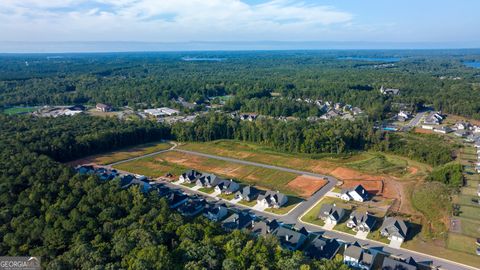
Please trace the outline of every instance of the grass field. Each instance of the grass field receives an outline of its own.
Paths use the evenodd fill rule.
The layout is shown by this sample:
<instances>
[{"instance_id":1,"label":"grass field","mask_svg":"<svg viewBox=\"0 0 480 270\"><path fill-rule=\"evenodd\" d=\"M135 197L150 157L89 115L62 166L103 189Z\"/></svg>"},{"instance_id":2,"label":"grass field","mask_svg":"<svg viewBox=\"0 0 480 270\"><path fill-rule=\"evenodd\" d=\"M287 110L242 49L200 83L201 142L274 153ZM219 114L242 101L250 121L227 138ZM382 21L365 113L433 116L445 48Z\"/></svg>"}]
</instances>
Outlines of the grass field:
<instances>
[{"instance_id":1,"label":"grass field","mask_svg":"<svg viewBox=\"0 0 480 270\"><path fill-rule=\"evenodd\" d=\"M450 249L459 251L467 253L474 255L476 255L475 251L477 247L475 238L459 234L451 233L448 236L447 243L447 247Z\"/></svg>"},{"instance_id":2,"label":"grass field","mask_svg":"<svg viewBox=\"0 0 480 270\"><path fill-rule=\"evenodd\" d=\"M301 220L305 222L314 224L319 226L323 226L324 225L324 221L318 218L318 215L323 204L331 204L335 203L337 206L350 210L352 209L351 205L347 204L345 204L342 200L334 198L326 197L324 197L321 201L317 203L314 207L303 216Z\"/></svg>"},{"instance_id":3,"label":"grass field","mask_svg":"<svg viewBox=\"0 0 480 270\"><path fill-rule=\"evenodd\" d=\"M198 191L208 194L210 194L214 192L214 188L203 187L199 189L198 190Z\"/></svg>"},{"instance_id":4,"label":"grass field","mask_svg":"<svg viewBox=\"0 0 480 270\"><path fill-rule=\"evenodd\" d=\"M460 218L462 233L463 234L467 236L474 237L479 237L480 235L480 221L466 218Z\"/></svg>"},{"instance_id":5,"label":"grass field","mask_svg":"<svg viewBox=\"0 0 480 270\"><path fill-rule=\"evenodd\" d=\"M156 159L152 157L147 157L141 159L119 164L114 166L114 168L125 171L138 174L144 175L151 178L156 178L164 175L168 173L172 173L176 177L188 169L185 167L181 166Z\"/></svg>"},{"instance_id":6,"label":"grass field","mask_svg":"<svg viewBox=\"0 0 480 270\"><path fill-rule=\"evenodd\" d=\"M214 173L222 177L235 179L242 183L255 185L263 189L278 190L288 195L298 196L299 194L287 187L288 183L299 175L291 173L254 166L241 164L198 156L194 156L179 152L172 151L149 157L140 159L116 165L115 168L135 173L146 175L154 178L162 176L168 172L173 173L175 177L187 170L192 168L204 172Z\"/></svg>"},{"instance_id":7,"label":"grass field","mask_svg":"<svg viewBox=\"0 0 480 270\"><path fill-rule=\"evenodd\" d=\"M393 155L374 152L365 152L350 156L336 156L331 154L323 155L291 154L281 153L260 145L232 140L219 140L217 141L202 143L189 143L179 146L180 149L188 150L251 161L280 166L322 173L329 170L332 170L341 165L350 168L369 173L380 173L391 174L397 176L403 176L409 173L407 167L413 165L420 168L417 173L423 173L430 169L426 165Z\"/></svg>"},{"instance_id":8,"label":"grass field","mask_svg":"<svg viewBox=\"0 0 480 270\"><path fill-rule=\"evenodd\" d=\"M5 109L2 111L4 114L11 115L19 114L30 113L35 111L39 108L37 107L13 107Z\"/></svg>"},{"instance_id":9,"label":"grass field","mask_svg":"<svg viewBox=\"0 0 480 270\"><path fill-rule=\"evenodd\" d=\"M90 163L94 163L102 165L105 165L124 160L141 156L168 149L173 145L163 142L154 142L136 146L132 148L132 147L110 152L88 157L74 162L80 164Z\"/></svg>"}]
</instances>

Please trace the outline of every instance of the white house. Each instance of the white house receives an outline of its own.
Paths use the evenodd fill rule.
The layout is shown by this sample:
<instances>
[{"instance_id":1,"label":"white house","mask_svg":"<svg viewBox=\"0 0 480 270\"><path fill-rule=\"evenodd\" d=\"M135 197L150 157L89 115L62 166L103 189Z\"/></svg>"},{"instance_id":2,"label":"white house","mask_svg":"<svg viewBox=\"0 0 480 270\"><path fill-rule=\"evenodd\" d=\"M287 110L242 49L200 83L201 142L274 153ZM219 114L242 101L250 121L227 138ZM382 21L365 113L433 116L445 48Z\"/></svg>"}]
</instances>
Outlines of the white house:
<instances>
[{"instance_id":1,"label":"white house","mask_svg":"<svg viewBox=\"0 0 480 270\"><path fill-rule=\"evenodd\" d=\"M162 107L160 108L148 109L144 110L144 112L151 115L156 117L167 116L171 116L177 114L179 114L179 111L177 110L166 107Z\"/></svg>"},{"instance_id":2,"label":"white house","mask_svg":"<svg viewBox=\"0 0 480 270\"><path fill-rule=\"evenodd\" d=\"M285 195L277 191L276 192L272 191L268 191L263 195L258 196L257 203L263 205L261 206L268 207L279 208L288 202L288 196Z\"/></svg>"},{"instance_id":3,"label":"white house","mask_svg":"<svg viewBox=\"0 0 480 270\"><path fill-rule=\"evenodd\" d=\"M366 201L370 198L370 194L366 191L362 185L358 185L351 189L343 189L340 198L343 200L348 201L352 200L360 202L362 202Z\"/></svg>"}]
</instances>

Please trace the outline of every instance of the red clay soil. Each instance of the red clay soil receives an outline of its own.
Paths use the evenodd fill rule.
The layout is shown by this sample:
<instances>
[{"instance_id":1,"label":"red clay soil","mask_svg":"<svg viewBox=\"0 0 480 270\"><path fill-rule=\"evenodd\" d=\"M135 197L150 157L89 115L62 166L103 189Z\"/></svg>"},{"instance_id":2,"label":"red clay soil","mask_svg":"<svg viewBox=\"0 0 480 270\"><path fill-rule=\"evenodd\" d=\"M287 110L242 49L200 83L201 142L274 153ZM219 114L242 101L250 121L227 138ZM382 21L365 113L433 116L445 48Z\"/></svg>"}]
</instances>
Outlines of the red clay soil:
<instances>
[{"instance_id":1,"label":"red clay soil","mask_svg":"<svg viewBox=\"0 0 480 270\"><path fill-rule=\"evenodd\" d=\"M415 133L426 134L432 134L434 133L433 130L424 129L420 128L415 128Z\"/></svg>"},{"instance_id":2,"label":"red clay soil","mask_svg":"<svg viewBox=\"0 0 480 270\"><path fill-rule=\"evenodd\" d=\"M300 194L301 196L306 198L311 196L312 195L318 190L324 186L329 182L323 179L311 176L304 175L300 175L288 183L287 185L290 189L294 190Z\"/></svg>"}]
</instances>

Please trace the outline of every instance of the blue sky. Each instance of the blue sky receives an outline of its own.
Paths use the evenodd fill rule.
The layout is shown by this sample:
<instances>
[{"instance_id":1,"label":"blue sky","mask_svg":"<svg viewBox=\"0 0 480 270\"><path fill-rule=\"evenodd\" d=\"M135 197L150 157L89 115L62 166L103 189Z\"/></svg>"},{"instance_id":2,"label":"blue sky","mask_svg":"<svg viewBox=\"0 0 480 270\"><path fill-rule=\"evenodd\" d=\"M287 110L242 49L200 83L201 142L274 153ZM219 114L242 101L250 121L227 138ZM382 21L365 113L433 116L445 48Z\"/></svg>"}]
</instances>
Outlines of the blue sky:
<instances>
[{"instance_id":1,"label":"blue sky","mask_svg":"<svg viewBox=\"0 0 480 270\"><path fill-rule=\"evenodd\" d=\"M301 1L283 0L76 0L0 0L0 41L62 42L67 41L134 41L141 42L242 41L289 41L384 42L406 42L453 43L461 47L465 45L480 47L480 1L472 0L309 0Z\"/></svg>"}]
</instances>

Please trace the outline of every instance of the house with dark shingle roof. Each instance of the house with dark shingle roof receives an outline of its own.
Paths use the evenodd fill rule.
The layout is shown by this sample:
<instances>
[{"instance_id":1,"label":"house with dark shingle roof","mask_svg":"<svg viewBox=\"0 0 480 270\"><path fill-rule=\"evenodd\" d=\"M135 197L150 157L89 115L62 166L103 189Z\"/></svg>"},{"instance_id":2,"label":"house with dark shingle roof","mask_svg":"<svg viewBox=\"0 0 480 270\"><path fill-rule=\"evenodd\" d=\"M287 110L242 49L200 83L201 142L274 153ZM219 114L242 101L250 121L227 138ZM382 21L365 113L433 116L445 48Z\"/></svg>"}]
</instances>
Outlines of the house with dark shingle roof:
<instances>
[{"instance_id":1,"label":"house with dark shingle roof","mask_svg":"<svg viewBox=\"0 0 480 270\"><path fill-rule=\"evenodd\" d=\"M194 216L200 213L205 207L206 203L204 199L194 198L189 198L185 203L178 207L178 210L180 214L186 217L189 217Z\"/></svg>"},{"instance_id":2,"label":"house with dark shingle roof","mask_svg":"<svg viewBox=\"0 0 480 270\"><path fill-rule=\"evenodd\" d=\"M174 209L185 203L188 199L189 197L183 193L173 192L167 197L168 204L170 208Z\"/></svg>"},{"instance_id":3,"label":"house with dark shingle roof","mask_svg":"<svg viewBox=\"0 0 480 270\"><path fill-rule=\"evenodd\" d=\"M375 256L368 250L363 248L356 242L350 245L345 249L344 254L344 264L345 264L354 269L369 270L371 269L374 261Z\"/></svg>"},{"instance_id":4,"label":"house with dark shingle roof","mask_svg":"<svg viewBox=\"0 0 480 270\"><path fill-rule=\"evenodd\" d=\"M381 268L383 270L417 270L417 263L412 259L414 258L410 258L405 262L388 257L385 257Z\"/></svg>"},{"instance_id":5,"label":"house with dark shingle roof","mask_svg":"<svg viewBox=\"0 0 480 270\"><path fill-rule=\"evenodd\" d=\"M251 201L256 200L260 193L260 190L250 185L248 185L243 188L235 193L235 197L236 199L240 199L246 201Z\"/></svg>"},{"instance_id":6,"label":"house with dark shingle roof","mask_svg":"<svg viewBox=\"0 0 480 270\"><path fill-rule=\"evenodd\" d=\"M319 212L318 217L319 218L323 220L327 223L333 224L337 224L343 217L345 214L345 209L337 206L334 204L323 204Z\"/></svg>"},{"instance_id":7,"label":"house with dark shingle roof","mask_svg":"<svg viewBox=\"0 0 480 270\"><path fill-rule=\"evenodd\" d=\"M238 229L238 230L245 229L251 226L252 226L253 220L251 216L247 213L243 212L238 212L240 213L235 213L230 216L224 220L222 222L222 226L225 230L230 231Z\"/></svg>"},{"instance_id":8,"label":"house with dark shingle roof","mask_svg":"<svg viewBox=\"0 0 480 270\"><path fill-rule=\"evenodd\" d=\"M355 231L370 232L372 230L376 223L376 217L375 217L367 212L363 212L356 211L352 212L349 219L346 224L346 226L354 230Z\"/></svg>"},{"instance_id":9,"label":"house with dark shingle roof","mask_svg":"<svg viewBox=\"0 0 480 270\"><path fill-rule=\"evenodd\" d=\"M257 201L257 203L261 204L265 207L279 208L288 202L288 196L277 191L268 191L263 195L259 195Z\"/></svg>"},{"instance_id":10,"label":"house with dark shingle roof","mask_svg":"<svg viewBox=\"0 0 480 270\"><path fill-rule=\"evenodd\" d=\"M304 234L281 226L280 226L272 232L272 235L276 236L278 239L282 247L293 251L299 249L302 244L304 243L307 238Z\"/></svg>"},{"instance_id":11,"label":"house with dark shingle roof","mask_svg":"<svg viewBox=\"0 0 480 270\"><path fill-rule=\"evenodd\" d=\"M321 259L325 259L330 260L335 257L335 256L338 252L341 246L341 245L337 240L333 239L331 239L323 238L319 236L313 240L305 250L306 255L312 258L320 260Z\"/></svg>"},{"instance_id":12,"label":"house with dark shingle roof","mask_svg":"<svg viewBox=\"0 0 480 270\"><path fill-rule=\"evenodd\" d=\"M253 234L258 235L263 235L271 234L274 230L278 228L279 226L278 222L274 219L272 220L268 221L261 221L255 222L251 231Z\"/></svg>"},{"instance_id":13,"label":"house with dark shingle roof","mask_svg":"<svg viewBox=\"0 0 480 270\"><path fill-rule=\"evenodd\" d=\"M185 172L180 175L179 180L180 183L195 183L202 175L201 173L197 171L192 169Z\"/></svg>"},{"instance_id":14,"label":"house with dark shingle roof","mask_svg":"<svg viewBox=\"0 0 480 270\"><path fill-rule=\"evenodd\" d=\"M208 219L212 221L219 221L225 217L228 213L228 210L226 206L222 204L209 204L211 205L207 205L206 209L203 215Z\"/></svg>"},{"instance_id":15,"label":"house with dark shingle roof","mask_svg":"<svg viewBox=\"0 0 480 270\"><path fill-rule=\"evenodd\" d=\"M223 180L222 179L214 174L203 174L196 180L195 185L201 187L205 187L210 188L214 187L219 183Z\"/></svg>"},{"instance_id":16,"label":"house with dark shingle roof","mask_svg":"<svg viewBox=\"0 0 480 270\"><path fill-rule=\"evenodd\" d=\"M388 238L390 240L401 241L403 242L407 236L408 231L408 227L406 223L402 220L398 218L394 217L386 217L384 221L380 230L381 235Z\"/></svg>"},{"instance_id":17,"label":"house with dark shingle roof","mask_svg":"<svg viewBox=\"0 0 480 270\"><path fill-rule=\"evenodd\" d=\"M340 198L343 200L348 201L352 200L360 202L362 202L366 201L370 199L370 195L362 185L358 185L353 188L349 189L344 189L342 190Z\"/></svg>"},{"instance_id":18,"label":"house with dark shingle roof","mask_svg":"<svg viewBox=\"0 0 480 270\"><path fill-rule=\"evenodd\" d=\"M239 184L232 180L221 180L215 187L215 191L219 192L223 194L231 194L235 192L240 188Z\"/></svg>"}]
</instances>

